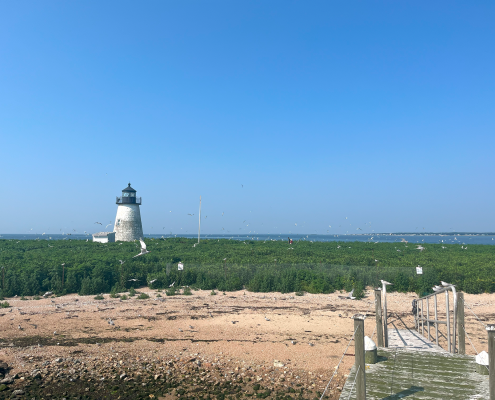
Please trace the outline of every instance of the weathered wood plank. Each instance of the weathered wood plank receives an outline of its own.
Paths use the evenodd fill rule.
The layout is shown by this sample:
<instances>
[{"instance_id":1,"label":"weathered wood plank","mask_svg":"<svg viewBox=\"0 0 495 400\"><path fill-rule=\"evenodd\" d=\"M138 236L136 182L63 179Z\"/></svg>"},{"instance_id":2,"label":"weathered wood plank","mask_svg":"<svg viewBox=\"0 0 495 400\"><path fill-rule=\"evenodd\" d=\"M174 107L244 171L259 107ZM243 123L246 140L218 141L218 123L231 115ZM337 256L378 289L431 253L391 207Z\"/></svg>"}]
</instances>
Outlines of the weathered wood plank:
<instances>
[{"instance_id":1,"label":"weathered wood plank","mask_svg":"<svg viewBox=\"0 0 495 400\"><path fill-rule=\"evenodd\" d=\"M448 399L455 400L488 399L488 377L480 375L475 372L475 362L474 357L446 353L405 349L380 349L378 352L380 361L375 365L366 365L367 400L392 400L406 398L418 400ZM341 400L355 399L355 390L351 391L352 384L355 376L355 371L353 367L340 397Z\"/></svg>"},{"instance_id":2,"label":"weathered wood plank","mask_svg":"<svg viewBox=\"0 0 495 400\"><path fill-rule=\"evenodd\" d=\"M438 352L446 352L442 348L433 343L416 331L412 330L404 329L389 329L389 348L406 348L410 350L416 350Z\"/></svg>"}]
</instances>

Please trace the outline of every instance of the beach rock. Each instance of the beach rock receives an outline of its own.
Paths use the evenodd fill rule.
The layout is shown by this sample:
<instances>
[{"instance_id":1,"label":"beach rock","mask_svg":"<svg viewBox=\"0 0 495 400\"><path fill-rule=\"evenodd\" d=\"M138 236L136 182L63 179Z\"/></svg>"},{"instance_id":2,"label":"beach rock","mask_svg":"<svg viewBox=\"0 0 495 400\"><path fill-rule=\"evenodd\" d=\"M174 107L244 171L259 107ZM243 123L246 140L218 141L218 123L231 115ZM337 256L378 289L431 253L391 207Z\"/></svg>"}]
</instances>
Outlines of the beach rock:
<instances>
[{"instance_id":1,"label":"beach rock","mask_svg":"<svg viewBox=\"0 0 495 400\"><path fill-rule=\"evenodd\" d=\"M8 364L5 362L0 360L0 373L5 374L9 369Z\"/></svg>"},{"instance_id":2,"label":"beach rock","mask_svg":"<svg viewBox=\"0 0 495 400\"><path fill-rule=\"evenodd\" d=\"M15 389L12 393L13 396L19 396L24 394L25 393L24 390L18 389L16 391Z\"/></svg>"},{"instance_id":3,"label":"beach rock","mask_svg":"<svg viewBox=\"0 0 495 400\"><path fill-rule=\"evenodd\" d=\"M284 367L284 364L281 362L277 360L274 360L274 367L278 367L279 368Z\"/></svg>"},{"instance_id":4,"label":"beach rock","mask_svg":"<svg viewBox=\"0 0 495 400\"><path fill-rule=\"evenodd\" d=\"M33 370L31 373L31 377L34 379L41 379L41 372L38 370Z\"/></svg>"},{"instance_id":5,"label":"beach rock","mask_svg":"<svg viewBox=\"0 0 495 400\"><path fill-rule=\"evenodd\" d=\"M8 376L6 377L0 381L0 384L10 384L14 382L14 378L10 376Z\"/></svg>"}]
</instances>

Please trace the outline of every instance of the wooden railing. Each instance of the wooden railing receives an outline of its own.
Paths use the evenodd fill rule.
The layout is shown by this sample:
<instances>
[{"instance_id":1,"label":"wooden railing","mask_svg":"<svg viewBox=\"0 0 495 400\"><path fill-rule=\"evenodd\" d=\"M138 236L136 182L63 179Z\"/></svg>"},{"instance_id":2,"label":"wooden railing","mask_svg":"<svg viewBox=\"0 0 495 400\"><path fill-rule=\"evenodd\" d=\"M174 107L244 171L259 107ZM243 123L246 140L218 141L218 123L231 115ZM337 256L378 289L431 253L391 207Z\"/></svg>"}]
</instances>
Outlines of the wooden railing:
<instances>
[{"instance_id":1,"label":"wooden railing","mask_svg":"<svg viewBox=\"0 0 495 400\"><path fill-rule=\"evenodd\" d=\"M425 337L425 330L428 340L432 340L430 328L435 327L435 342L439 346L439 325L446 325L447 333L447 350L452 353L456 353L457 333L459 331L459 353L464 354L465 352L464 331L463 327L458 327L460 321L464 325L464 306L463 301L458 301L463 298L463 294L456 292L455 286L446 284L434 288L434 293L423 297L416 300L415 315L415 329ZM440 320L438 316L438 305L437 296L445 292L445 310L446 316L445 320ZM449 292L452 292L453 301L452 318L450 309ZM433 316L430 310L430 300L433 300Z\"/></svg>"}]
</instances>

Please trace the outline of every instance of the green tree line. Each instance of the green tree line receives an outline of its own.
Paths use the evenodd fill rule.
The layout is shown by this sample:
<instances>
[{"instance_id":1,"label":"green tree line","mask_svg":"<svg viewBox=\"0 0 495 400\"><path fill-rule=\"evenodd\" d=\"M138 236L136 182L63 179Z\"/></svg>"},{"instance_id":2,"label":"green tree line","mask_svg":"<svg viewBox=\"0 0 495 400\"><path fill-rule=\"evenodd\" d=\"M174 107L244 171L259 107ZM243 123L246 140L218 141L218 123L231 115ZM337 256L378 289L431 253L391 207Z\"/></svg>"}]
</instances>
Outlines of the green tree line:
<instances>
[{"instance_id":1,"label":"green tree line","mask_svg":"<svg viewBox=\"0 0 495 400\"><path fill-rule=\"evenodd\" d=\"M384 279L394 283L389 289L403 292L412 291L422 294L430 292L432 286L443 280L457 285L457 289L470 293L495 292L495 246L469 245L467 249L455 244L427 244L424 251L417 250L415 244L397 243L339 242L320 242L298 241L290 245L281 241L202 240L200 244L194 247L195 240L182 238L146 239L149 254L133 258L139 251L139 242L122 242L105 244L75 240L52 241L42 240L0 240L1 295L5 297L38 295L50 290L58 294L70 293L95 294L126 290L132 287L146 286L152 280L151 288L165 288L173 284L202 289L228 291L243 289L259 292L291 292L330 293L337 290L359 289L368 286L379 286L379 280ZM423 275L416 275L417 265L423 266ZM184 263L184 270L179 272L176 265L180 262Z\"/></svg>"}]
</instances>

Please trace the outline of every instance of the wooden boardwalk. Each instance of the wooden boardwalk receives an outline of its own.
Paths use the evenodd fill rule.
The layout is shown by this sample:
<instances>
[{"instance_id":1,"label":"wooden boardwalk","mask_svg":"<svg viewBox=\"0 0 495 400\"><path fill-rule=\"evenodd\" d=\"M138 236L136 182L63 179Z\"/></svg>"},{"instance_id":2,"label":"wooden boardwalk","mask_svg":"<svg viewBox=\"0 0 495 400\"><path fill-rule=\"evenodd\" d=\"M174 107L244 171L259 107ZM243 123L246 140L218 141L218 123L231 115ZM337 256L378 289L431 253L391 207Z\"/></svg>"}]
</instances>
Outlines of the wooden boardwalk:
<instances>
[{"instance_id":1,"label":"wooden boardwalk","mask_svg":"<svg viewBox=\"0 0 495 400\"><path fill-rule=\"evenodd\" d=\"M389 348L378 349L379 363L371 365L366 365L366 384L368 400L383 400L408 399L422 400L431 399L454 400L488 399L488 376L477 374L475 370L475 360L473 356L452 355L424 338L415 331L405 330L389 329ZM356 399L355 387L353 385L355 378L355 366L351 371L341 394L340 400Z\"/></svg>"}]
</instances>

